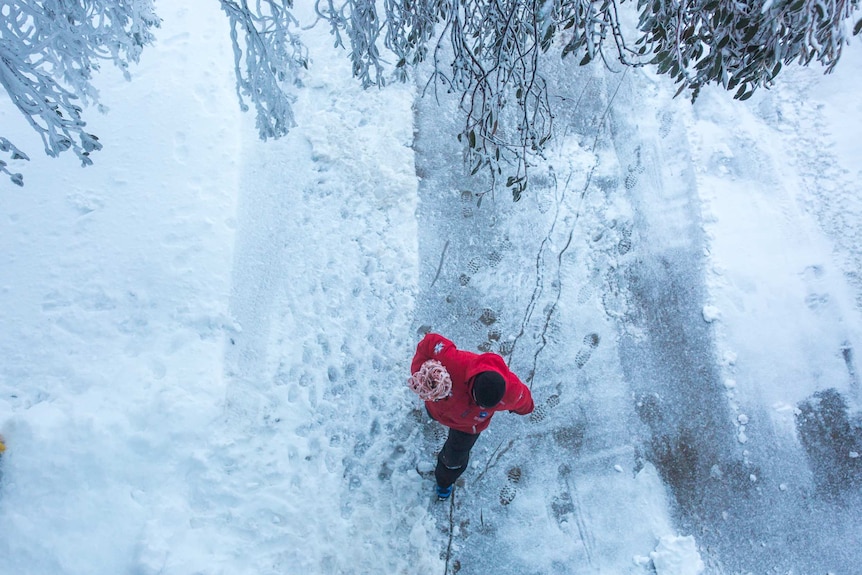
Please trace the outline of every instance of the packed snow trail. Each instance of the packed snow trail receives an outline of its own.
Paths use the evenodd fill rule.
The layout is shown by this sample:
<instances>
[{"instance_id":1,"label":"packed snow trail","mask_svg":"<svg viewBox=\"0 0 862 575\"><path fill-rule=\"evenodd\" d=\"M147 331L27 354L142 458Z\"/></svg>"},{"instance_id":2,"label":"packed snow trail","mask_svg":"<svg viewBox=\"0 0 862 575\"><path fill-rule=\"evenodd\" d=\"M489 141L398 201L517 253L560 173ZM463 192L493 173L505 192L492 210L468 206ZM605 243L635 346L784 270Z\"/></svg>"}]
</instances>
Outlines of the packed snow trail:
<instances>
[{"instance_id":1,"label":"packed snow trail","mask_svg":"<svg viewBox=\"0 0 862 575\"><path fill-rule=\"evenodd\" d=\"M506 190L490 192L485 181L465 175L460 149L453 136L461 119L448 99L439 108L432 94L418 102L416 152L420 186L419 227L420 279L416 331L431 329L453 339L461 348L499 352L532 390L538 408L529 417L499 414L474 448L470 466L456 490L451 524L447 506L436 512L450 573L648 573L658 540L676 535L670 524L664 489L655 469L638 454L637 421L618 359L615 317L619 314L614 269L632 256L632 213L622 194L624 179L607 135L608 105L623 74L608 78L598 69L567 69L560 79L571 80L578 93L565 95L581 104L577 110L562 111L556 122L562 134L546 162L533 169L530 191L518 205L512 202ZM425 416L428 437L441 437L445 430ZM427 442L424 458L430 468L440 443Z\"/></svg>"},{"instance_id":2,"label":"packed snow trail","mask_svg":"<svg viewBox=\"0 0 862 575\"><path fill-rule=\"evenodd\" d=\"M405 378L413 346L410 335L417 272L415 208L416 186L412 153L412 89L397 86L385 92L363 91L349 74L349 60L332 48L325 29L317 27L304 36L315 63L294 105L302 123L281 141L264 143L249 135L244 143L231 309L236 325L225 349L226 411L224 426L211 446L207 465L191 482L199 488L195 519L215 541L241 540L219 556L226 573L422 573L440 571L438 549L430 547L427 499L409 452L419 431L411 419Z\"/></svg>"},{"instance_id":3,"label":"packed snow trail","mask_svg":"<svg viewBox=\"0 0 862 575\"><path fill-rule=\"evenodd\" d=\"M853 550L858 454L862 439L844 413L824 413L818 423L794 430L793 407L816 390L835 385L853 397L857 384L853 354L859 322L842 278L825 283L841 296L817 325L834 344L798 350L802 369L833 374L832 379L794 382L788 394L780 382L769 383L761 394L736 395L734 377L748 373L736 360L714 304L721 295L709 249L719 233L733 237L740 214L725 229L700 214L714 195L742 188L750 195L775 186L793 194L793 174L785 190L772 162L775 151L756 147L757 135L718 139L718 150L732 142L753 159L734 159L729 179L726 165L703 155L704 126L711 122L731 127L746 104L732 101L725 109L705 95L697 106L671 97L673 87L642 72L567 71L556 75L580 89L561 98L579 102L578 109L557 117L556 146L532 173L531 190L519 205L458 169L461 150L444 139L459 128L450 103L443 114L430 97L420 103L416 149L420 186L420 253L422 262L417 327L444 333L466 348L499 351L532 387L539 407L530 419L498 418L476 446L472 471L465 474L452 519L437 518L453 543L446 548L451 572L480 573L492 568L503 573L639 572L650 567L650 546L676 532L693 535L709 572L853 570L860 558ZM786 360L787 345L764 349L762 335L753 364L767 366ZM801 299L784 301L780 312L791 318L806 314ZM808 230L810 219L785 205L783 214ZM551 544L538 555L526 541L538 534ZM819 215L836 209L828 199L811 211ZM673 522L668 521L663 485L669 489ZM838 500L821 489L840 481ZM745 126L761 126L762 120L743 115ZM806 282L823 280L815 265ZM782 245L770 244L775 257L784 258ZM808 237L822 245L822 236L812 230ZM851 262L857 252L843 248ZM827 310L809 295L805 300Z\"/></svg>"}]
</instances>

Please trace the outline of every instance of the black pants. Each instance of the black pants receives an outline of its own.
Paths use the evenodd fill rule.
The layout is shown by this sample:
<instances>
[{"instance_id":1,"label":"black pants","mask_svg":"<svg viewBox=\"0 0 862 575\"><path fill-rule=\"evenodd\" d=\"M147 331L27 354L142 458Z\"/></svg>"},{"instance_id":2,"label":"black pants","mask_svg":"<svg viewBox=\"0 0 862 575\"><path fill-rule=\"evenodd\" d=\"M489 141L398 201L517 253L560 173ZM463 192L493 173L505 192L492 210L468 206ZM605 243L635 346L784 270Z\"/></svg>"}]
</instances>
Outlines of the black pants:
<instances>
[{"instance_id":1,"label":"black pants","mask_svg":"<svg viewBox=\"0 0 862 575\"><path fill-rule=\"evenodd\" d=\"M480 434L470 434L449 428L447 439L439 455L435 472L435 476L438 486L445 488L451 486L466 469L469 458L470 451Z\"/></svg>"}]
</instances>

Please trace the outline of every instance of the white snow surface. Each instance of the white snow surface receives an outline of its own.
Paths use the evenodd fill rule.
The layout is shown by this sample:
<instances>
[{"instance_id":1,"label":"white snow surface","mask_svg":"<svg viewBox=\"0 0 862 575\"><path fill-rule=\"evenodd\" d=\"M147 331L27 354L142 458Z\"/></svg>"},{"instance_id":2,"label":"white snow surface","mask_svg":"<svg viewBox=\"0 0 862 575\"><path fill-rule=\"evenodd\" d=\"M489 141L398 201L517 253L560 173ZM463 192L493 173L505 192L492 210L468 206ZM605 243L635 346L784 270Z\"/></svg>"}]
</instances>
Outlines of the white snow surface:
<instances>
[{"instance_id":1,"label":"white snow surface","mask_svg":"<svg viewBox=\"0 0 862 575\"><path fill-rule=\"evenodd\" d=\"M721 392L746 479L782 497L807 497L815 474L803 458L781 467L766 463L771 442L798 447L795 406L816 391L835 387L857 411L860 391L847 351L862 346L862 163L862 51L853 43L833 75L788 67L775 87L741 103L715 89L705 90L696 104L670 99L675 87L641 70L622 74L641 103L610 124L602 98L596 100L598 136L561 135L539 173L571 180L513 204L504 190L481 199L447 171L416 175L424 153L456 172L464 170L441 111L439 133L429 135L416 110L419 89L407 84L363 91L350 76L350 65L321 25L303 32L313 62L296 93L297 126L282 140L263 142L236 100L227 22L215 1L159 5L163 26L128 83L108 68L97 78L107 115L89 109L89 124L105 145L85 170L72 158L49 159L10 102L0 101L3 133L30 154L23 188L0 182L0 430L9 448L0 461L0 574L37 575L355 573L509 573L628 573L670 575L721 573L726 557L707 553L663 474L644 453L646 427L636 418L622 341L645 341L643 325L627 322L637 304L620 286L626 268L652 256L688 250L704 256L704 295L692 317L711 330ZM413 349L425 324L469 349L510 345L512 367L531 383L538 408L530 419L499 414L478 445L453 505L432 502L429 473L441 437L405 384ZM634 128L645 143L631 157L610 136ZM606 83L608 101L620 77L596 71L588 86ZM765 530L746 537L752 547L783 544ZM728 471L716 463L711 476L725 479ZM743 561L750 551L741 546L729 552ZM841 549L862 565L859 549ZM835 569L824 554L822 572Z\"/></svg>"},{"instance_id":2,"label":"white snow surface","mask_svg":"<svg viewBox=\"0 0 862 575\"><path fill-rule=\"evenodd\" d=\"M656 550L650 554L658 575L670 574L675 575L698 575L703 572L704 566L696 547L695 539L691 536L682 537L672 536L661 537Z\"/></svg>"}]
</instances>

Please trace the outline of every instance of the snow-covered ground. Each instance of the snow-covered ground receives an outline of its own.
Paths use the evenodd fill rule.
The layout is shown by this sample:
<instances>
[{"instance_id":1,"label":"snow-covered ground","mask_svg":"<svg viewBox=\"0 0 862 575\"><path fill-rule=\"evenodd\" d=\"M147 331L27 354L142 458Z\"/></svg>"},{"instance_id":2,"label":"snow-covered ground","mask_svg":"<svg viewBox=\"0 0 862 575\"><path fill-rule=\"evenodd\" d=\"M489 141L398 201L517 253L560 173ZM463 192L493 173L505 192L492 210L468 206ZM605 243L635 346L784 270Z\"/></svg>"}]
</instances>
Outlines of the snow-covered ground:
<instances>
[{"instance_id":1,"label":"snow-covered ground","mask_svg":"<svg viewBox=\"0 0 862 575\"><path fill-rule=\"evenodd\" d=\"M833 75L787 67L776 87L741 103L716 90L705 90L696 104L672 99L673 87L649 74L559 65L560 88L581 104L556 118L560 132L545 163L534 169L534 188L517 204L463 174L450 103L419 98L411 85L362 92L322 27L303 33L314 61L295 102L299 125L282 141L259 142L252 117L238 112L226 20L214 1L160 7L163 26L128 83L107 68L98 79L107 116L90 111L90 125L106 146L84 170L72 158L48 159L8 101L0 103L2 132L30 155L23 188L0 183L0 355L0 430L9 444L0 466L0 574L379 573L853 573L859 570L861 458L857 351L862 343L862 183L862 103L858 102L862 49L854 43ZM538 408L531 416L499 415L481 439L451 505L432 502L428 471L442 436L404 384L413 346L429 327L467 348L498 351L532 388ZM838 397L838 410L820 407Z\"/></svg>"}]
</instances>

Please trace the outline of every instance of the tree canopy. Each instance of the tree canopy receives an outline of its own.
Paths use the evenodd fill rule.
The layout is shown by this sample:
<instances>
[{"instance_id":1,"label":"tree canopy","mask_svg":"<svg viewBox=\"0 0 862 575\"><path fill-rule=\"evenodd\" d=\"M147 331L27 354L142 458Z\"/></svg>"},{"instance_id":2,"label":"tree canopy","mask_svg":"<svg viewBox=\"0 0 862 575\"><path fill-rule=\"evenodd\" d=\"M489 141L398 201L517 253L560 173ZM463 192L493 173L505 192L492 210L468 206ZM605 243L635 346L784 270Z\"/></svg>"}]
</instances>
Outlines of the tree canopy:
<instances>
[{"instance_id":1,"label":"tree canopy","mask_svg":"<svg viewBox=\"0 0 862 575\"><path fill-rule=\"evenodd\" d=\"M820 62L828 73L835 67L849 38L862 32L862 19L850 26L861 0L638 0L637 4L620 0L383 0L314 0L317 19L328 24L336 46L346 49L354 74L364 87L384 85L389 79L407 81L413 68L423 63L430 67L428 83L459 95L465 124L458 138L464 143L472 172L487 169L495 182L503 176L516 201L527 186L529 165L535 156L540 156L552 135L553 109L543 69L549 57L576 58L579 64L612 60L631 67L651 65L680 85L677 94L688 93L693 101L705 85L717 84L744 101L759 88L770 86L785 64ZM48 156L71 149L87 166L90 153L102 147L97 137L84 131L81 103L97 102L97 94L89 80L101 61L108 60L125 70L153 40L152 29L159 25L151 0L0 0L0 83L43 140ZM300 40L292 0L218 0L229 21L240 107L246 111L252 103L262 139L282 137L294 125L292 87L310 60ZM27 157L8 140L0 137L0 150L17 159ZM8 171L7 163L0 159L0 169L20 185L23 177Z\"/></svg>"},{"instance_id":2,"label":"tree canopy","mask_svg":"<svg viewBox=\"0 0 862 575\"><path fill-rule=\"evenodd\" d=\"M547 54L576 58L582 66L598 59L615 60L626 66L655 65L658 73L669 75L679 86L678 95L687 89L693 101L704 86L714 83L734 92L737 99L748 99L758 87L769 87L783 66L795 61L805 66L816 59L831 72L851 34L848 23L860 0L638 0L637 6L622 0L385 0L383 15L376 14L374 0L316 0L318 14L330 23L339 44L341 31L349 38L354 74L366 85L380 84L384 76L378 45L383 32L383 45L396 55L395 77L406 79L406 68L431 59L432 80L461 95L461 108L466 118L459 139L466 144L471 170L489 169L493 177L510 173L505 182L517 201L527 184L527 171L531 156L540 155L552 135L553 114L542 67ZM635 23L623 19L624 10L637 11ZM862 28L861 19L851 33L858 34ZM504 117L514 125L501 126Z\"/></svg>"}]
</instances>

